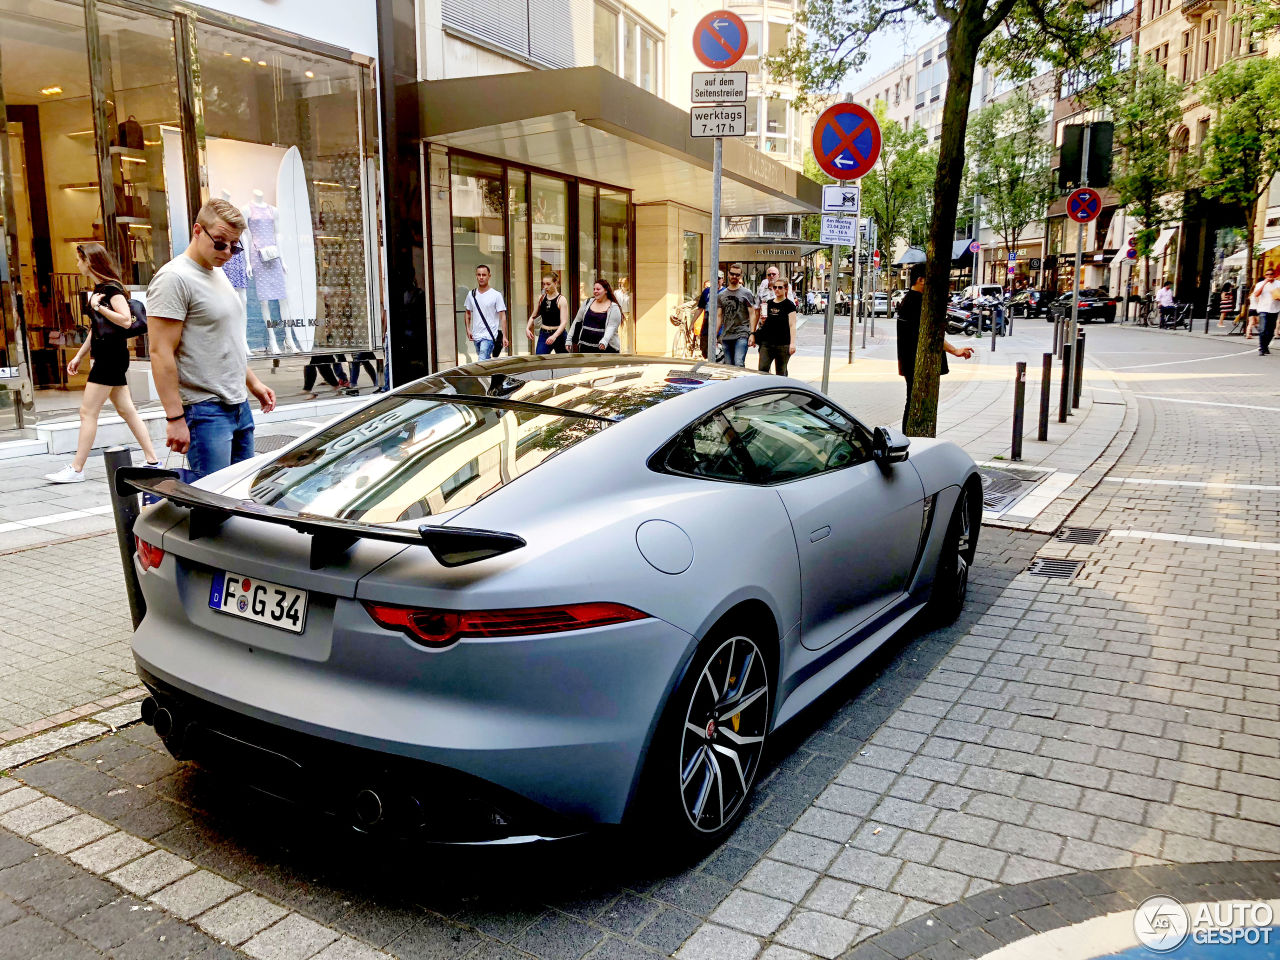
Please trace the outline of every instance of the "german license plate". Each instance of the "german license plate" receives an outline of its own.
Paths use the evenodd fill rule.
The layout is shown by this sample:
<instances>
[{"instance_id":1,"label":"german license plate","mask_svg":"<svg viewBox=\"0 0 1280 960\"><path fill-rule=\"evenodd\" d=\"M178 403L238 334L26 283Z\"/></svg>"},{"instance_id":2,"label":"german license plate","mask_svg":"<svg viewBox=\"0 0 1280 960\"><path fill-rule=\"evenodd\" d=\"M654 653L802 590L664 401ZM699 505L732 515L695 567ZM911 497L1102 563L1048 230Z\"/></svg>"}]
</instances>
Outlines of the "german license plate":
<instances>
[{"instance_id":1,"label":"german license plate","mask_svg":"<svg viewBox=\"0 0 1280 960\"><path fill-rule=\"evenodd\" d=\"M228 571L214 572L209 604L213 610L296 633L300 633L304 630L308 592Z\"/></svg>"}]
</instances>

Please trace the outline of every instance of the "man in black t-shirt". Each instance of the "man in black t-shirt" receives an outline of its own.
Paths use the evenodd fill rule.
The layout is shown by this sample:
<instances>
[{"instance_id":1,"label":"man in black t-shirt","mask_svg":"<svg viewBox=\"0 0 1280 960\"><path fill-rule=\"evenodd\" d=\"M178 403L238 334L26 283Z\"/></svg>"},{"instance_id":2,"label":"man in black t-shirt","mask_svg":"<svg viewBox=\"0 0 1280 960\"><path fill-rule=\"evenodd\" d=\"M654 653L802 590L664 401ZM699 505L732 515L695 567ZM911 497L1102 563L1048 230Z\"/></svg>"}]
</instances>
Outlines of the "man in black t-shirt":
<instances>
[{"instance_id":1,"label":"man in black t-shirt","mask_svg":"<svg viewBox=\"0 0 1280 960\"><path fill-rule=\"evenodd\" d=\"M910 275L911 286L897 308L897 348L899 373L906 381L906 402L904 406L903 424L907 418L914 379L926 269L926 264L919 263L912 266ZM973 351L971 347L956 348L943 339L944 352L941 365L941 374L945 375L948 371L947 354L967 359L972 357Z\"/></svg>"}]
</instances>

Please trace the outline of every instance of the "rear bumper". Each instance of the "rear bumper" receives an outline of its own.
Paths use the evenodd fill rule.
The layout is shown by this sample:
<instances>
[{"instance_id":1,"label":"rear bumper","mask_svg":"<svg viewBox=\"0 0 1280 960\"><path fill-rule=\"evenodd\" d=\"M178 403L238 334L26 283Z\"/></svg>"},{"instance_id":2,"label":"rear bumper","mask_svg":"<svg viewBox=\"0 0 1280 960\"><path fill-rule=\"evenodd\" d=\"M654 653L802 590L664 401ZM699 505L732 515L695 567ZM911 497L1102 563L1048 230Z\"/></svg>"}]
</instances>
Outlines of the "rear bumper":
<instances>
[{"instance_id":1,"label":"rear bumper","mask_svg":"<svg viewBox=\"0 0 1280 960\"><path fill-rule=\"evenodd\" d=\"M167 556L161 569L142 576L149 611L134 636L133 649L140 675L163 706L173 705L178 723L196 725L177 753L216 767L229 748L251 759L231 773L289 799L311 798L324 808L338 813L367 782L390 782L452 800L484 799L520 832L560 835L591 824L619 824L627 809L657 719L696 643L692 637L656 617L603 628L501 641L465 641L441 652L428 651L375 625L357 601L316 597L315 622L331 624L328 644L302 643L296 655L286 649L291 635L273 631L280 643L269 649L247 629L228 634L197 597L182 598L174 580L173 559Z\"/></svg>"}]
</instances>

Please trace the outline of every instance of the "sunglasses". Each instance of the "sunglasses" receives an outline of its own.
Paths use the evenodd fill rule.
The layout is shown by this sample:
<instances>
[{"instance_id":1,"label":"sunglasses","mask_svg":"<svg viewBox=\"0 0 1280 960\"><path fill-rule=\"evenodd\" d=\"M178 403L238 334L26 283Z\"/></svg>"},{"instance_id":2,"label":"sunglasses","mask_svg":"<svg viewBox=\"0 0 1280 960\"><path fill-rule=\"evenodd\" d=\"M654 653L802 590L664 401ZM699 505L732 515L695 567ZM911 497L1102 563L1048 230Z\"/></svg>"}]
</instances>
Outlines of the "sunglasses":
<instances>
[{"instance_id":1,"label":"sunglasses","mask_svg":"<svg viewBox=\"0 0 1280 960\"><path fill-rule=\"evenodd\" d=\"M244 249L244 245L237 241L227 241L216 239L210 236L211 242L215 251L222 252L230 248L231 254L236 255L242 253Z\"/></svg>"},{"instance_id":2,"label":"sunglasses","mask_svg":"<svg viewBox=\"0 0 1280 960\"><path fill-rule=\"evenodd\" d=\"M741 279L743 274L739 273L734 273L732 272L728 275L730 279Z\"/></svg>"},{"instance_id":3,"label":"sunglasses","mask_svg":"<svg viewBox=\"0 0 1280 960\"><path fill-rule=\"evenodd\" d=\"M772 289L779 290L786 290L786 284L774 284Z\"/></svg>"}]
</instances>

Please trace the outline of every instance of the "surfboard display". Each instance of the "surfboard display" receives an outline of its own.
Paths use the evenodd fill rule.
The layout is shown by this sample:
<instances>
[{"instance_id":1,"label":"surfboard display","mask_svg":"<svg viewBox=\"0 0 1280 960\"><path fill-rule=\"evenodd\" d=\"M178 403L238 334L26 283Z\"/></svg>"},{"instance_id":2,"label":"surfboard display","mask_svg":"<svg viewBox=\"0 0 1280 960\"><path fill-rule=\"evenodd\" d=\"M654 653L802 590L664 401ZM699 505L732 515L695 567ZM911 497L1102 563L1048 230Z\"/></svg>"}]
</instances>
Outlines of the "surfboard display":
<instances>
[{"instance_id":1,"label":"surfboard display","mask_svg":"<svg viewBox=\"0 0 1280 960\"><path fill-rule=\"evenodd\" d=\"M303 351L309 351L312 347L317 329L317 274L315 239L307 180L300 152L296 146L291 146L281 160L277 176L278 242L284 269L290 311L295 322L303 321L296 329Z\"/></svg>"}]
</instances>

